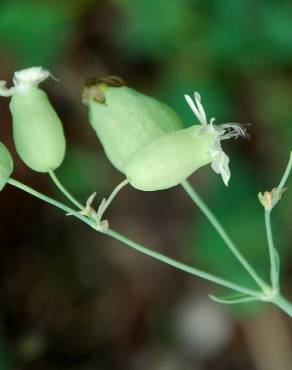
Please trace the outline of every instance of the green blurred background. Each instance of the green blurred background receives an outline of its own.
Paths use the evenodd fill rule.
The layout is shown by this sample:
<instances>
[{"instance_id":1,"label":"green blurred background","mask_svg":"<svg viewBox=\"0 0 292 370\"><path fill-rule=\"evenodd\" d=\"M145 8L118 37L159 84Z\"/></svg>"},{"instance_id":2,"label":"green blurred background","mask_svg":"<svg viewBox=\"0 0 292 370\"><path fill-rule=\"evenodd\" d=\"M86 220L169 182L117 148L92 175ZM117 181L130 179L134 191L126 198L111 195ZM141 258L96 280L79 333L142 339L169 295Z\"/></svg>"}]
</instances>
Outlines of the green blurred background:
<instances>
[{"instance_id":1,"label":"green blurred background","mask_svg":"<svg viewBox=\"0 0 292 370\"><path fill-rule=\"evenodd\" d=\"M194 174L191 181L219 218L245 254L267 280L268 276L268 259L262 209L257 200L257 193L276 186L285 167L292 145L292 6L291 0L133 0L55 0L45 1L1 0L0 5L0 80L10 80L14 70L40 65L49 69L60 82L49 81L44 85L64 124L68 145L66 160L57 173L70 190L84 202L95 190L101 200L123 178L108 162L93 131L88 125L86 107L81 104L80 92L84 79L92 76L119 75L132 87L165 101L179 113L186 125L193 123L194 117L182 97L186 93L200 92L208 114L219 122L253 123L249 128L250 140L227 141L223 146L231 159L231 180L228 190L218 175L206 167ZM289 319L272 307L253 304L234 307L221 306L208 300L207 294L221 289L156 262L88 229L77 221L7 186L0 196L0 370L166 370L292 370L292 328ZM107 214L113 228L168 255L251 287L252 283L204 218L191 203L180 187L162 192L144 193L128 188L122 191ZM292 192L288 190L273 215L274 236L281 254L282 285L287 297L291 299L292 260L291 245ZM0 99L0 139L11 149L16 163L14 177L62 200L46 176L33 173L19 160L13 148L8 100Z\"/></svg>"}]
</instances>

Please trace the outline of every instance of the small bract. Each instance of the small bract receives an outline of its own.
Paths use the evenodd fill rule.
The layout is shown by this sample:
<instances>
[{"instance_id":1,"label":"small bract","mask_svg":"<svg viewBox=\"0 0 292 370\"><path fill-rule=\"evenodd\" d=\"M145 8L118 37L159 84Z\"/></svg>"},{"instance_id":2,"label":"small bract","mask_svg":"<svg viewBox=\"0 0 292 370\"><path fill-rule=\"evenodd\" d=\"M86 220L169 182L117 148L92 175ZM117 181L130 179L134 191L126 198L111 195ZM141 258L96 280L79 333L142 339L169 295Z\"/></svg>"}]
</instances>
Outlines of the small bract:
<instances>
[{"instance_id":1,"label":"small bract","mask_svg":"<svg viewBox=\"0 0 292 370\"><path fill-rule=\"evenodd\" d=\"M124 172L129 161L137 150L152 141L156 139L163 134L184 128L182 122L175 112L165 104L151 97L145 95L125 86L121 79L117 77L109 77L102 79L89 79L86 84L83 91L83 102L88 105L89 111L89 121L95 131L103 146L106 154L113 165L122 172Z\"/></svg>"},{"instance_id":2,"label":"small bract","mask_svg":"<svg viewBox=\"0 0 292 370\"><path fill-rule=\"evenodd\" d=\"M4 144L0 142L0 191L2 190L8 181L13 171L13 160L10 153Z\"/></svg>"},{"instance_id":3,"label":"small bract","mask_svg":"<svg viewBox=\"0 0 292 370\"><path fill-rule=\"evenodd\" d=\"M223 181L227 186L230 178L229 161L228 156L224 153L221 147L221 141L232 137L245 136L245 131L239 124L223 124L218 126L214 125L214 119L213 117L208 125L205 112L201 103L200 94L194 93L195 101L192 100L190 96L186 95L185 98L198 119L201 125L194 125L189 128L176 131L164 134L140 148L136 153L134 153L126 167L126 176L132 186L140 190L147 191L152 191L166 189L177 185L187 178L199 168L207 164L211 163L212 169L217 173L221 174Z\"/></svg>"},{"instance_id":4,"label":"small bract","mask_svg":"<svg viewBox=\"0 0 292 370\"><path fill-rule=\"evenodd\" d=\"M45 80L50 76L49 72L41 67L32 67L14 73L13 81L14 86L8 89L5 81L0 81L0 95L8 97L11 96L10 109L13 121L13 137L17 152L26 165L37 172L47 172L60 166L63 160L65 153L65 139L62 124L57 114L51 104L45 92L38 88L38 84Z\"/></svg>"}]
</instances>

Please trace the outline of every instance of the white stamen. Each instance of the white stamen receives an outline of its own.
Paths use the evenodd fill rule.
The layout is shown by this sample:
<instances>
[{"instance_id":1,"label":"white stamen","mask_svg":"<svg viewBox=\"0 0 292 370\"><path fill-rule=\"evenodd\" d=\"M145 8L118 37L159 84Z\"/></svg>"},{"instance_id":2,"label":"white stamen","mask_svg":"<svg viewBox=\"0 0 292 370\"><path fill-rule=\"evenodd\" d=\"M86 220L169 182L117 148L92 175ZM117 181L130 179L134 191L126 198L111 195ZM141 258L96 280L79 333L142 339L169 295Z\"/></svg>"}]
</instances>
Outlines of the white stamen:
<instances>
[{"instance_id":1,"label":"white stamen","mask_svg":"<svg viewBox=\"0 0 292 370\"><path fill-rule=\"evenodd\" d=\"M228 139L233 137L236 139L241 136L244 137L248 137L246 130L247 129L240 124L236 123L225 123L227 124L222 124L218 127L224 131L224 133L221 137L221 139Z\"/></svg>"}]
</instances>

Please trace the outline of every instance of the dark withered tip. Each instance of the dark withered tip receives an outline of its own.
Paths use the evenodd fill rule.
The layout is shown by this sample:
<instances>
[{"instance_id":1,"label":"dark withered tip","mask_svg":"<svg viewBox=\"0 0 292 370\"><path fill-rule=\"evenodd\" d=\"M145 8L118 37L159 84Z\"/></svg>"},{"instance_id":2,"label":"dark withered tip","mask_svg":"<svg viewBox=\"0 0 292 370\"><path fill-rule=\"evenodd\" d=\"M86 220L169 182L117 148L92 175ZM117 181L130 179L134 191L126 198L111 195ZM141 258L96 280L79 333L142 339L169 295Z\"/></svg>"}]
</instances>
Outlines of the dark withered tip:
<instances>
[{"instance_id":1,"label":"dark withered tip","mask_svg":"<svg viewBox=\"0 0 292 370\"><path fill-rule=\"evenodd\" d=\"M98 102L102 104L106 104L106 101L104 93L104 89L106 86L113 87L118 87L125 86L125 82L120 77L116 76L106 76L108 77L98 78L87 78L85 81L82 92L82 102L86 105L87 105L90 98L91 98Z\"/></svg>"}]
</instances>

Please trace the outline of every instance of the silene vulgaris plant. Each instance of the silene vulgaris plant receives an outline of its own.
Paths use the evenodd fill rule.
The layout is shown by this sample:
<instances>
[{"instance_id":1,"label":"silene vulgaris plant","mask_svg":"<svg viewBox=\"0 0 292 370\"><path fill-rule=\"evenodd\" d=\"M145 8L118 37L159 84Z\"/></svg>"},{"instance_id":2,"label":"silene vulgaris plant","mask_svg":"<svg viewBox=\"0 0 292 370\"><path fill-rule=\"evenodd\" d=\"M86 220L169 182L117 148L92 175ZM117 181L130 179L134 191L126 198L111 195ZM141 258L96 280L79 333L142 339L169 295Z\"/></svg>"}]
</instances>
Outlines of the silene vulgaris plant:
<instances>
[{"instance_id":1,"label":"silene vulgaris plant","mask_svg":"<svg viewBox=\"0 0 292 370\"><path fill-rule=\"evenodd\" d=\"M281 197L292 167L292 153L280 184L272 190L259 193L258 198L264 209L268 248L270 260L270 282L265 282L234 244L218 220L186 179L201 167L210 164L212 169L222 177L223 182L227 187L230 177L229 158L221 147L224 140L247 136L246 128L240 124L230 123L216 125L214 117L208 121L199 93L195 92L193 97L185 94L185 99L196 118L197 123L188 128L184 128L183 123L173 110L161 102L127 87L120 78L112 76L102 79L89 79L85 84L82 95L82 102L87 105L89 121L101 143L108 158L115 168L124 175L124 179L112 192L108 198L102 200L98 208L93 209L95 194L91 195L84 206L61 184L54 171L62 164L66 146L62 123L44 91L38 85L52 75L41 67L32 67L14 73L13 86L7 89L5 81L0 81L0 95L10 98L10 109L12 117L13 137L17 152L25 164L32 170L43 173L47 173L72 206L60 202L35 190L11 177L13 170L13 159L4 144L0 143L0 191L8 184L26 192L78 219L93 229L153 258L188 273L205 279L230 289L232 294L226 297L209 296L216 302L228 304L245 303L255 301L269 302L277 306L292 317L292 304L281 295L279 281L280 259L273 240L270 216ZM113 230L104 218L104 214L118 192L127 185L142 191L157 191L180 185L199 208L222 238L230 250L258 286L257 290L251 289L193 267L166 256L144 246Z\"/></svg>"}]
</instances>

